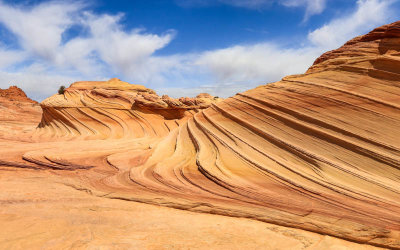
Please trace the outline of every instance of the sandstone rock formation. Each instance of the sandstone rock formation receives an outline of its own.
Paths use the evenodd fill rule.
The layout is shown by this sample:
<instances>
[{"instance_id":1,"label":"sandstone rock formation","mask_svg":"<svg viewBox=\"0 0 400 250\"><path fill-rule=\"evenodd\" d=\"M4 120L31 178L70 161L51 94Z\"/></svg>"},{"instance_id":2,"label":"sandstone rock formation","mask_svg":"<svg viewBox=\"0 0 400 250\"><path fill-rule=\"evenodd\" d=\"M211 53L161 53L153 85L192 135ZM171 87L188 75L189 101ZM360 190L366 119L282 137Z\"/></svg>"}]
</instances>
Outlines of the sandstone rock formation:
<instances>
[{"instance_id":1,"label":"sandstone rock formation","mask_svg":"<svg viewBox=\"0 0 400 250\"><path fill-rule=\"evenodd\" d=\"M105 82L81 82L73 84L63 95L56 95L42 102L43 117L34 139L41 138L41 142L18 145L2 150L0 157L4 168L20 167L40 169L69 170L75 171L54 171L59 182L97 197L153 204L198 212L246 218L281 226L296 239L300 239L300 229L353 242L349 247L354 248L356 243L392 248L400 248L400 32L400 21L379 28L366 35L353 39L340 48L323 54L305 74L286 77L278 82L261 86L221 101L205 94L199 95L196 99L160 97L150 90L140 85L128 85L115 79ZM312 241L294 248L327 248Z\"/></svg>"},{"instance_id":2,"label":"sandstone rock formation","mask_svg":"<svg viewBox=\"0 0 400 250\"><path fill-rule=\"evenodd\" d=\"M63 138L80 136L89 139L96 139L131 137L137 138L146 135L152 135L156 137L160 137L165 135L199 110L209 107L213 103L223 100L206 94L201 94L195 98L187 98L173 99L166 95L160 97L152 90L140 85L130 84L115 78L102 82L75 82L61 94L54 95L44 100L41 104L43 114L37 135L54 136Z\"/></svg>"},{"instance_id":3,"label":"sandstone rock formation","mask_svg":"<svg viewBox=\"0 0 400 250\"><path fill-rule=\"evenodd\" d=\"M17 101L23 103L38 103L27 97L24 91L16 86L11 86L7 89L0 89L0 99L1 97L4 102L4 100L11 101Z\"/></svg>"},{"instance_id":4,"label":"sandstone rock formation","mask_svg":"<svg viewBox=\"0 0 400 250\"><path fill-rule=\"evenodd\" d=\"M5 139L26 138L22 140L27 140L37 125L40 120L41 113L41 109L37 102L27 97L25 93L19 88L15 86L12 86L7 89L0 89L0 139Z\"/></svg>"}]
</instances>

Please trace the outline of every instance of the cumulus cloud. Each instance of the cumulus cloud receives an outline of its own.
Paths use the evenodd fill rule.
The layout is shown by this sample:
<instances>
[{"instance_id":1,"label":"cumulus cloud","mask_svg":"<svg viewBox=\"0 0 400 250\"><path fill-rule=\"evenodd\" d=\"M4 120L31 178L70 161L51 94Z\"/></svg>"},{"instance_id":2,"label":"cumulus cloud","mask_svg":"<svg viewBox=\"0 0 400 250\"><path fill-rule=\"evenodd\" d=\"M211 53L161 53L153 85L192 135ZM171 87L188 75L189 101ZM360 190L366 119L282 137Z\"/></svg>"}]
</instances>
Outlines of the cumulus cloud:
<instances>
[{"instance_id":1,"label":"cumulus cloud","mask_svg":"<svg viewBox=\"0 0 400 250\"><path fill-rule=\"evenodd\" d=\"M343 17L336 19L309 33L308 38L313 45L327 49L337 47L353 37L368 31L392 19L393 13L390 7L394 1L372 0L358 0L355 12Z\"/></svg>"},{"instance_id":2,"label":"cumulus cloud","mask_svg":"<svg viewBox=\"0 0 400 250\"><path fill-rule=\"evenodd\" d=\"M227 82L230 81L249 81L250 79L260 81L267 79L279 79L279 77L296 72L300 72L304 71L304 67L311 62L318 55L315 50L309 48L295 49L287 49L279 47L277 44L269 43L258 44L245 46L235 46L228 48L206 52L196 61L197 64L209 68L219 81Z\"/></svg>"},{"instance_id":3,"label":"cumulus cloud","mask_svg":"<svg viewBox=\"0 0 400 250\"><path fill-rule=\"evenodd\" d=\"M15 35L18 40L20 45L28 52L54 62L58 59L56 57L61 41L62 35L66 29L72 25L76 16L76 12L84 6L78 2L70 4L59 2L50 2L42 3L32 8L28 6L10 6L1 2L0 3L0 22L10 30Z\"/></svg>"},{"instance_id":4,"label":"cumulus cloud","mask_svg":"<svg viewBox=\"0 0 400 250\"><path fill-rule=\"evenodd\" d=\"M144 63L155 51L164 47L171 41L174 36L174 32L172 31L161 36L153 34L144 34L138 29L127 32L123 31L119 23L122 15L114 16L107 15L97 16L87 13L88 18L85 24L89 27L91 35L91 44L99 55L102 60L113 67L115 71L120 71L125 74L131 71L135 71L135 68Z\"/></svg>"}]
</instances>

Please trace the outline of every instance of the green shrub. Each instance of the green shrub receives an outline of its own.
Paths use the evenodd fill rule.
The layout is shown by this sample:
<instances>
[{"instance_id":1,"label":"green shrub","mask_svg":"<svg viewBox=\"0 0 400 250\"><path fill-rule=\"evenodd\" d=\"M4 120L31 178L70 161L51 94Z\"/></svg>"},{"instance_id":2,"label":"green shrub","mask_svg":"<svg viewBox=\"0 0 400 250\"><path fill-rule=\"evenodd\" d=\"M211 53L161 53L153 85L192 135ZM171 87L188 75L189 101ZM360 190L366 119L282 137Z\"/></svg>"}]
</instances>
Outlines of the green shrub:
<instances>
[{"instance_id":1,"label":"green shrub","mask_svg":"<svg viewBox=\"0 0 400 250\"><path fill-rule=\"evenodd\" d=\"M60 86L59 91L58 89L58 94L61 94L59 95L64 94L65 90L65 86Z\"/></svg>"}]
</instances>

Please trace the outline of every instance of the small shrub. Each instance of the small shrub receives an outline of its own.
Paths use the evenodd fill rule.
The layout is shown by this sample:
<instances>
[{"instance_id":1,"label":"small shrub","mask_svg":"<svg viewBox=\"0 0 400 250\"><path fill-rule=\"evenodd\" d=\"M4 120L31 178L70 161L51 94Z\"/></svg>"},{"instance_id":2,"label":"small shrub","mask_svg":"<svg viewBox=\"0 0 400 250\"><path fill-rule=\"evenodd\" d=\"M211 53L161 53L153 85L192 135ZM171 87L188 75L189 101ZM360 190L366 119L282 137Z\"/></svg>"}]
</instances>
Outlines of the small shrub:
<instances>
[{"instance_id":1,"label":"small shrub","mask_svg":"<svg viewBox=\"0 0 400 250\"><path fill-rule=\"evenodd\" d=\"M65 86L60 86L59 91L58 89L58 94L61 94L59 95L64 94L65 90Z\"/></svg>"}]
</instances>

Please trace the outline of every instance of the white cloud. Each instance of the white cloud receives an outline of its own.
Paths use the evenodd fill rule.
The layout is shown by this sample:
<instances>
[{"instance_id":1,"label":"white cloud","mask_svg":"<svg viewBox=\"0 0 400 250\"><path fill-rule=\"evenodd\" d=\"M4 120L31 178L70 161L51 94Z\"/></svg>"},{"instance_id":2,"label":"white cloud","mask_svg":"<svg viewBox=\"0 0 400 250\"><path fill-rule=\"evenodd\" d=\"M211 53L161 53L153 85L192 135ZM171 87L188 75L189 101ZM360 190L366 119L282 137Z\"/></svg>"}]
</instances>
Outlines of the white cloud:
<instances>
[{"instance_id":1,"label":"white cloud","mask_svg":"<svg viewBox=\"0 0 400 250\"><path fill-rule=\"evenodd\" d=\"M7 67L23 61L26 57L25 53L15 50L10 50L3 48L0 47L0 68L7 68Z\"/></svg>"},{"instance_id":2,"label":"white cloud","mask_svg":"<svg viewBox=\"0 0 400 250\"><path fill-rule=\"evenodd\" d=\"M395 1L387 0L358 0L355 12L343 17L333 20L327 24L309 33L308 38L315 46L328 49L337 47L337 46L341 45L351 38L366 32L392 19L393 14L390 8L391 4Z\"/></svg>"},{"instance_id":3,"label":"white cloud","mask_svg":"<svg viewBox=\"0 0 400 250\"><path fill-rule=\"evenodd\" d=\"M165 94L175 98L186 96L194 97L201 93L208 93L214 96L224 97L224 98L235 95L235 94L243 91L257 86L263 84L263 82L248 84L250 83L240 83L236 82L232 83L205 84L192 87L188 88L179 88L175 87L159 88L156 89L157 93Z\"/></svg>"},{"instance_id":4,"label":"white cloud","mask_svg":"<svg viewBox=\"0 0 400 250\"><path fill-rule=\"evenodd\" d=\"M229 48L206 52L197 60L197 64L209 68L219 81L225 82L240 81L248 81L252 80L261 81L266 81L274 79L278 79L283 76L295 72L303 72L306 67L318 56L314 49L307 48L295 49L287 49L279 47L277 44L269 43L258 44L245 46L234 46Z\"/></svg>"},{"instance_id":5,"label":"white cloud","mask_svg":"<svg viewBox=\"0 0 400 250\"><path fill-rule=\"evenodd\" d=\"M44 69L41 65L30 65L32 67L26 68L22 71L13 72L5 71L0 71L0 88L7 88L11 85L16 85L25 91L29 97L35 100L41 100L56 93L57 89L62 85L68 86L72 82L80 80L80 79L75 77L66 75L63 73L59 74L56 72L49 72Z\"/></svg>"},{"instance_id":6,"label":"white cloud","mask_svg":"<svg viewBox=\"0 0 400 250\"><path fill-rule=\"evenodd\" d=\"M76 12L83 7L81 4L77 2L71 4L59 2L47 2L39 4L33 8L26 6L10 6L0 2L0 22L8 28L13 33L14 33L21 45L26 51L51 61L55 62L57 53L61 42L63 32L74 23L74 18L76 18Z\"/></svg>"},{"instance_id":7,"label":"white cloud","mask_svg":"<svg viewBox=\"0 0 400 250\"><path fill-rule=\"evenodd\" d=\"M155 51L164 47L173 39L175 32L170 30L163 35L147 34L142 30L135 29L130 31L124 31L120 23L122 15L95 15L84 11L84 6L79 2L68 3L56 2L45 2L33 7L19 6L11 6L0 2L0 20L17 38L24 51L44 61L60 67L71 67L89 74L99 66L98 57L114 69L116 73L124 73L135 71L135 66L143 64ZM62 38L66 31L73 25L78 25L82 28L88 28L88 36L72 38L63 44Z\"/></svg>"},{"instance_id":8,"label":"white cloud","mask_svg":"<svg viewBox=\"0 0 400 250\"><path fill-rule=\"evenodd\" d=\"M305 14L304 21L308 20L310 16L322 13L325 9L327 0L281 0L282 4L288 7L294 7L305 6L306 8L306 12Z\"/></svg>"},{"instance_id":9,"label":"white cloud","mask_svg":"<svg viewBox=\"0 0 400 250\"><path fill-rule=\"evenodd\" d=\"M91 34L90 45L104 62L112 67L114 72L135 77L144 81L149 79L146 68L150 69L159 66L163 66L163 62L159 63L162 65L154 65L152 56L155 51L164 47L171 42L175 35L175 31L169 31L162 35L146 34L141 30L137 29L127 32L124 31L119 22L122 17L121 15L114 16L106 15L98 16L91 14L86 14L87 18L84 25L88 26Z\"/></svg>"}]
</instances>

